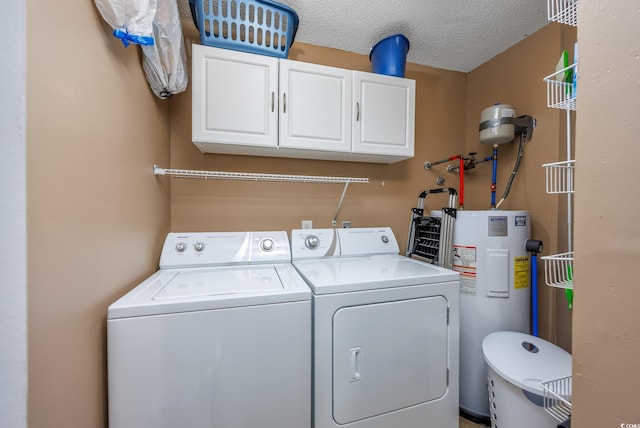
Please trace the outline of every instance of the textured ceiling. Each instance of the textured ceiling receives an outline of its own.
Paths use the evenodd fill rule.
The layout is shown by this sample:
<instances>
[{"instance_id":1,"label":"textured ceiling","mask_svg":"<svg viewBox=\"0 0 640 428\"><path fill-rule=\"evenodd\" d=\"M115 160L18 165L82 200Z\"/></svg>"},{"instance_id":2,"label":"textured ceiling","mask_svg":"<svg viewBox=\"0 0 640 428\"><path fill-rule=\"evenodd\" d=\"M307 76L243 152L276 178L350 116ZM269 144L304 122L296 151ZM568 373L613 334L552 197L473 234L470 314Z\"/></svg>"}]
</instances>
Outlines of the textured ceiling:
<instances>
[{"instance_id":1,"label":"textured ceiling","mask_svg":"<svg viewBox=\"0 0 640 428\"><path fill-rule=\"evenodd\" d=\"M403 34L411 41L407 61L448 70L468 72L503 52L547 24L546 0L540 0L280 0L279 2L295 10L300 20L296 41L368 55L371 46L385 37L398 33ZM177 0L183 19L190 19L188 0Z\"/></svg>"}]
</instances>

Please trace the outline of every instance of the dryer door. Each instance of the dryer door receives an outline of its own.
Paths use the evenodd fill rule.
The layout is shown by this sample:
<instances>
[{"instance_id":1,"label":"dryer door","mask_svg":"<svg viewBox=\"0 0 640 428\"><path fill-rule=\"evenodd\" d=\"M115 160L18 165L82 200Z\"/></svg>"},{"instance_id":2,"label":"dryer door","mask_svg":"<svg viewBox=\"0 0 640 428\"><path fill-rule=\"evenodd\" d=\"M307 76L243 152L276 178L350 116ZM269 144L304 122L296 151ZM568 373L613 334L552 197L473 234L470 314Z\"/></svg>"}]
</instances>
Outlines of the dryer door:
<instances>
[{"instance_id":1,"label":"dryer door","mask_svg":"<svg viewBox=\"0 0 640 428\"><path fill-rule=\"evenodd\" d=\"M423 298L342 308L335 312L333 322L333 417L338 424L346 424L438 399L446 393L448 385L448 338L447 301L442 295Z\"/></svg>"}]
</instances>

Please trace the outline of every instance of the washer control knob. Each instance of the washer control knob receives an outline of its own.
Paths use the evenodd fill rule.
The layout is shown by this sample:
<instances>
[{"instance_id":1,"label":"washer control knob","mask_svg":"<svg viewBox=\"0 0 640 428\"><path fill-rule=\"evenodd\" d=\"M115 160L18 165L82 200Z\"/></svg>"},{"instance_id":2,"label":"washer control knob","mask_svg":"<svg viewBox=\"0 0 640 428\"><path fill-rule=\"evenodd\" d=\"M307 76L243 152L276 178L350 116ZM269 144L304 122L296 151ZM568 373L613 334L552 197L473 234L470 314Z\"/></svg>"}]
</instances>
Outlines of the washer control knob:
<instances>
[{"instance_id":1,"label":"washer control knob","mask_svg":"<svg viewBox=\"0 0 640 428\"><path fill-rule=\"evenodd\" d=\"M275 242L270 238L265 238L267 239L263 239L260 243L260 248L262 251L269 252L274 250L275 248Z\"/></svg>"},{"instance_id":2,"label":"washer control knob","mask_svg":"<svg viewBox=\"0 0 640 428\"><path fill-rule=\"evenodd\" d=\"M197 252L201 252L204 250L205 246L204 242L196 242L194 245L194 250Z\"/></svg>"},{"instance_id":3,"label":"washer control knob","mask_svg":"<svg viewBox=\"0 0 640 428\"><path fill-rule=\"evenodd\" d=\"M305 238L305 246L310 249L314 249L318 247L320 240L316 235L310 235Z\"/></svg>"},{"instance_id":4,"label":"washer control knob","mask_svg":"<svg viewBox=\"0 0 640 428\"><path fill-rule=\"evenodd\" d=\"M181 253L185 251L187 247L186 243L182 242L180 242L176 244L175 249L177 252Z\"/></svg>"},{"instance_id":5,"label":"washer control knob","mask_svg":"<svg viewBox=\"0 0 640 428\"><path fill-rule=\"evenodd\" d=\"M386 244L389 243L389 239L388 236L384 235L381 238L382 242Z\"/></svg>"}]
</instances>

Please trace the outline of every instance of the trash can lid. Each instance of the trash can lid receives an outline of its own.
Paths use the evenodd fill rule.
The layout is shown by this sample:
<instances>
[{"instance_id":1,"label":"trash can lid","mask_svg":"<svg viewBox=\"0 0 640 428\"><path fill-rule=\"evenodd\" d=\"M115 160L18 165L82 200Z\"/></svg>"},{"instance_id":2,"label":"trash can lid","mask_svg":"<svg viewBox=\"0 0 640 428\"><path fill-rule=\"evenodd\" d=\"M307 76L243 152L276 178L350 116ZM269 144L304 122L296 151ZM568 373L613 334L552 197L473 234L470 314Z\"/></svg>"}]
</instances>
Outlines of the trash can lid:
<instances>
[{"instance_id":1,"label":"trash can lid","mask_svg":"<svg viewBox=\"0 0 640 428\"><path fill-rule=\"evenodd\" d=\"M570 354L555 345L537 337L521 333L503 331L492 333L486 336L482 343L483 356L487 364L498 374L506 380L520 388L532 393L542 396L543 392L540 382L571 376L572 364L572 358Z\"/></svg>"}]
</instances>

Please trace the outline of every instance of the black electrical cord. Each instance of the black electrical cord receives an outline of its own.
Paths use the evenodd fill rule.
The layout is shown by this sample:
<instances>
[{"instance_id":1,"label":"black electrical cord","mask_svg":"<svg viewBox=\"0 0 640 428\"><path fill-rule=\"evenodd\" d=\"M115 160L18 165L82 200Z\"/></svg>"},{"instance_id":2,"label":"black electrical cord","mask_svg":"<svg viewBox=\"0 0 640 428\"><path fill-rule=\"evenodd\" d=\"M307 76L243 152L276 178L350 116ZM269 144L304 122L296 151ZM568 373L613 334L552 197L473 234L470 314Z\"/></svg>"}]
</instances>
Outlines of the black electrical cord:
<instances>
[{"instance_id":1,"label":"black electrical cord","mask_svg":"<svg viewBox=\"0 0 640 428\"><path fill-rule=\"evenodd\" d=\"M495 205L497 209L507 197L509 193L514 180L518 172L524 152L525 141L526 139L525 133L520 134L520 142L516 161L513 169L509 178L504 192L499 202Z\"/></svg>"}]
</instances>

